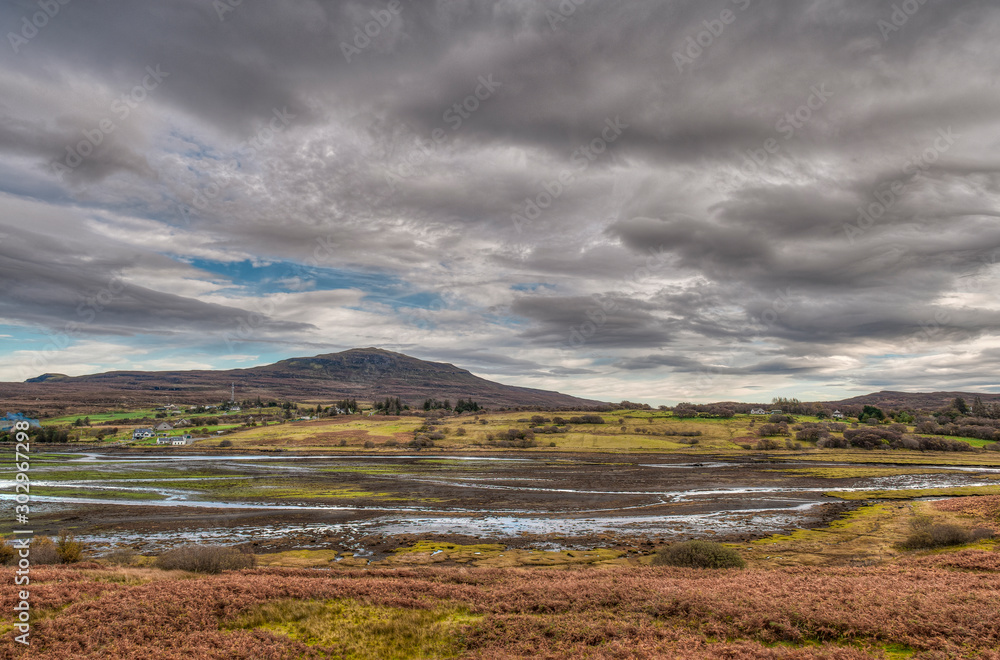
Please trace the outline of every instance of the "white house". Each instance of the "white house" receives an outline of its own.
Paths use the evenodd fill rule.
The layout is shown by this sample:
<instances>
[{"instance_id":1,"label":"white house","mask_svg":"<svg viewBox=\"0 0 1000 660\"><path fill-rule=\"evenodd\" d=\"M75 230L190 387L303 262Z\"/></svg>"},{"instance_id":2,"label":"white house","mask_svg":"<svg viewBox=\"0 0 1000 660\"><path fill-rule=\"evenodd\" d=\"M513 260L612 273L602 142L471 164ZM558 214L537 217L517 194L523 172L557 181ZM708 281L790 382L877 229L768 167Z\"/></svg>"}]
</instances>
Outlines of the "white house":
<instances>
[{"instance_id":1,"label":"white house","mask_svg":"<svg viewBox=\"0 0 1000 660\"><path fill-rule=\"evenodd\" d=\"M845 417L843 413L841 411L837 410L832 413L831 417L837 419L842 419Z\"/></svg>"},{"instance_id":2,"label":"white house","mask_svg":"<svg viewBox=\"0 0 1000 660\"><path fill-rule=\"evenodd\" d=\"M137 440L142 439L153 437L154 433L153 428L138 428L133 431L133 440Z\"/></svg>"},{"instance_id":3,"label":"white house","mask_svg":"<svg viewBox=\"0 0 1000 660\"><path fill-rule=\"evenodd\" d=\"M750 411L751 416L752 415L765 415L768 413L762 408L755 408Z\"/></svg>"}]
</instances>

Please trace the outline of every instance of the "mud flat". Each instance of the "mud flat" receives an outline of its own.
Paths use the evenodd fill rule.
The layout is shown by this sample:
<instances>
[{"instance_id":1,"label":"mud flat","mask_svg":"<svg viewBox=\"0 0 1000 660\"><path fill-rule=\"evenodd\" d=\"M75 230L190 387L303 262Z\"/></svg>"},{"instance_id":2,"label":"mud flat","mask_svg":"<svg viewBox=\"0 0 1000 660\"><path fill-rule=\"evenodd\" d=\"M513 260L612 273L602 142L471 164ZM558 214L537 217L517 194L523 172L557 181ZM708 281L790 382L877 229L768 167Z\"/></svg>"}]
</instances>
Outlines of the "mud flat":
<instances>
[{"instance_id":1,"label":"mud flat","mask_svg":"<svg viewBox=\"0 0 1000 660\"><path fill-rule=\"evenodd\" d=\"M946 466L859 466L835 463L773 462L757 459L715 460L683 455L562 454L531 453L494 455L245 455L120 454L50 455L32 466L32 519L38 534L71 529L96 555L123 544L148 554L189 542L248 544L263 552L296 549L325 549L375 556L420 539L464 543L501 543L511 547L645 547L673 540L699 537L742 542L780 532L823 526L861 503L839 500L836 493L996 486L996 469L957 469ZM13 507L10 484L0 483L0 511Z\"/></svg>"}]
</instances>

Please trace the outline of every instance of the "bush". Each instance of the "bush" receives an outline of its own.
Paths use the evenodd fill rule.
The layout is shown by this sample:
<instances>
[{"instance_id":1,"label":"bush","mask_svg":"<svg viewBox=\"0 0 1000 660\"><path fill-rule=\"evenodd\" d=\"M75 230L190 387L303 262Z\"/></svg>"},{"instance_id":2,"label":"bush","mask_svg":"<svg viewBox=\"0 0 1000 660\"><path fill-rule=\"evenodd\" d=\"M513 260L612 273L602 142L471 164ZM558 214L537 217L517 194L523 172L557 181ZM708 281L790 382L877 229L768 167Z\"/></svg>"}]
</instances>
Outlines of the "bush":
<instances>
[{"instance_id":1,"label":"bush","mask_svg":"<svg viewBox=\"0 0 1000 660\"><path fill-rule=\"evenodd\" d=\"M915 519L911 524L912 533L900 544L902 548L912 550L937 548L957 545L961 545L980 540L993 538L994 531L988 528L980 527L969 529L957 524L945 523L934 523L929 517L922 516Z\"/></svg>"},{"instance_id":2,"label":"bush","mask_svg":"<svg viewBox=\"0 0 1000 660\"><path fill-rule=\"evenodd\" d=\"M761 450L776 450L781 448L782 444L778 440L771 438L763 438L757 442L754 449Z\"/></svg>"},{"instance_id":3,"label":"bush","mask_svg":"<svg viewBox=\"0 0 1000 660\"><path fill-rule=\"evenodd\" d=\"M121 547L113 550L103 557L105 562L112 565L123 566L130 566L136 564L138 559L138 554L133 548L127 547Z\"/></svg>"},{"instance_id":4,"label":"bush","mask_svg":"<svg viewBox=\"0 0 1000 660\"><path fill-rule=\"evenodd\" d=\"M232 447L234 443L230 440L226 439L226 440L221 441L219 445L220 448L225 448Z\"/></svg>"},{"instance_id":5,"label":"bush","mask_svg":"<svg viewBox=\"0 0 1000 660\"><path fill-rule=\"evenodd\" d=\"M56 550L61 563L76 563L82 558L83 550L82 544L76 540L71 534L64 530L61 530L56 544Z\"/></svg>"},{"instance_id":6,"label":"bush","mask_svg":"<svg viewBox=\"0 0 1000 660\"><path fill-rule=\"evenodd\" d=\"M153 565L164 570L182 570L214 574L229 570L237 570L255 567L256 559L254 555L233 547L187 545L166 552L158 557Z\"/></svg>"},{"instance_id":7,"label":"bush","mask_svg":"<svg viewBox=\"0 0 1000 660\"><path fill-rule=\"evenodd\" d=\"M376 445L374 441L368 440L364 442L364 446L366 449L370 449L375 447Z\"/></svg>"},{"instance_id":8,"label":"bush","mask_svg":"<svg viewBox=\"0 0 1000 660\"><path fill-rule=\"evenodd\" d=\"M14 563L17 559L17 553L13 546L12 546L5 540L0 540L0 565L9 565Z\"/></svg>"},{"instance_id":9,"label":"bush","mask_svg":"<svg viewBox=\"0 0 1000 660\"><path fill-rule=\"evenodd\" d=\"M739 553L734 549L726 547L716 542L704 541L688 541L674 544L658 551L653 560L653 565L662 565L701 568L742 568L746 565Z\"/></svg>"},{"instance_id":10,"label":"bush","mask_svg":"<svg viewBox=\"0 0 1000 660\"><path fill-rule=\"evenodd\" d=\"M56 543L50 538L46 536L41 536L32 540L30 551L30 561L34 565L56 564L60 563L60 559Z\"/></svg>"}]
</instances>

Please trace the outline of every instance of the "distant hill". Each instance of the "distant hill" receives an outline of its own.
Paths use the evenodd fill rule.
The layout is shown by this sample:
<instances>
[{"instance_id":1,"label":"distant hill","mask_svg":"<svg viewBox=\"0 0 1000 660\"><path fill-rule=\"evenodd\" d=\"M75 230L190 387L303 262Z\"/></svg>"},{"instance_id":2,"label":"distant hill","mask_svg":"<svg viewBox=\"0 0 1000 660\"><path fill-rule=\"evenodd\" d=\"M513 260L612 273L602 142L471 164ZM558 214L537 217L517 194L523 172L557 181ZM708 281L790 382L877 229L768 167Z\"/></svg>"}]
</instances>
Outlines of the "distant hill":
<instances>
[{"instance_id":1,"label":"distant hill","mask_svg":"<svg viewBox=\"0 0 1000 660\"><path fill-rule=\"evenodd\" d=\"M1000 394L994 394L963 392L947 392L913 393L893 391L881 391L876 393L858 396L838 401L822 402L828 405L845 407L853 405L857 406L872 405L889 409L910 409L931 411L946 407L957 397L961 397L970 405L977 395L985 403L1000 402Z\"/></svg>"},{"instance_id":2,"label":"distant hill","mask_svg":"<svg viewBox=\"0 0 1000 660\"><path fill-rule=\"evenodd\" d=\"M65 405L143 405L149 403L214 403L229 399L231 384L235 383L237 399L278 399L298 401L329 401L345 398L372 400L391 396L413 405L430 398L457 400L472 398L480 404L493 407L590 408L604 403L550 391L505 385L484 379L451 364L431 362L376 348L365 348L309 357L287 359L270 365L244 369L209 371L166 371L162 372L120 371L74 377L48 373L21 383L0 383L0 399L7 408L45 411L58 409Z\"/></svg>"}]
</instances>

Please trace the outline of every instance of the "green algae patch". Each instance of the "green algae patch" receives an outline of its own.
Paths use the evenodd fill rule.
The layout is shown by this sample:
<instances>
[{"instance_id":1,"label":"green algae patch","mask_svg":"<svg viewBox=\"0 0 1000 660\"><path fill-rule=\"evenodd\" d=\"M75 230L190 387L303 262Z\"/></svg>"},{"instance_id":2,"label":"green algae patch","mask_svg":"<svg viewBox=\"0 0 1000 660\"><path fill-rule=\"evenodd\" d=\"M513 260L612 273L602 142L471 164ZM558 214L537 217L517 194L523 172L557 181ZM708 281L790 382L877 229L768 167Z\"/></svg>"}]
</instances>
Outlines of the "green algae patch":
<instances>
[{"instance_id":1,"label":"green algae patch","mask_svg":"<svg viewBox=\"0 0 1000 660\"><path fill-rule=\"evenodd\" d=\"M863 500L886 499L904 500L928 497L952 497L1000 494L1000 485L987 485L983 486L963 486L936 488L920 489L845 491L830 491L823 494L845 500Z\"/></svg>"}]
</instances>

